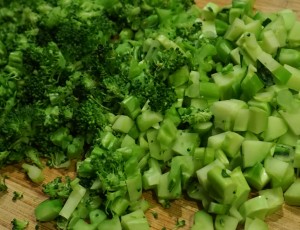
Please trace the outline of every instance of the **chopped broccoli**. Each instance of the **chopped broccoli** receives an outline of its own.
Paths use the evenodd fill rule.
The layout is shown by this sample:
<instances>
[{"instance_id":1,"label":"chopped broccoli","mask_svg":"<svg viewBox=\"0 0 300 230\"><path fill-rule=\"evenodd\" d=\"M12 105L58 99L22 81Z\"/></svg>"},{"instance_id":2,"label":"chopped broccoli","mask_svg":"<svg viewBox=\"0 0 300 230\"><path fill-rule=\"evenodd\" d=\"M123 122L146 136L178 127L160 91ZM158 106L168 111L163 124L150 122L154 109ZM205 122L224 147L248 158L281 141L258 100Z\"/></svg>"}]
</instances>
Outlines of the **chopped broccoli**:
<instances>
[{"instance_id":1,"label":"chopped broccoli","mask_svg":"<svg viewBox=\"0 0 300 230\"><path fill-rule=\"evenodd\" d=\"M21 220L14 218L11 222L12 226L12 230L22 230L26 229L29 224L29 221L25 220Z\"/></svg>"},{"instance_id":2,"label":"chopped broccoli","mask_svg":"<svg viewBox=\"0 0 300 230\"><path fill-rule=\"evenodd\" d=\"M195 125L196 124L210 121L212 117L212 114L210 110L208 109L202 109L193 107L189 107L185 108L186 107L182 107L178 109L178 112L182 123L187 123L191 126Z\"/></svg>"},{"instance_id":3,"label":"chopped broccoli","mask_svg":"<svg viewBox=\"0 0 300 230\"><path fill-rule=\"evenodd\" d=\"M71 183L71 178L67 176L66 176L64 180L64 182L61 176L56 178L52 181L48 183L43 185L43 192L47 195L52 199L56 199L58 198L64 200L66 200L70 194L72 190Z\"/></svg>"},{"instance_id":4,"label":"chopped broccoli","mask_svg":"<svg viewBox=\"0 0 300 230\"><path fill-rule=\"evenodd\" d=\"M3 177L0 173L0 194L2 192L6 192L8 188L5 181L7 178L8 177L4 175Z\"/></svg>"},{"instance_id":5,"label":"chopped broccoli","mask_svg":"<svg viewBox=\"0 0 300 230\"><path fill-rule=\"evenodd\" d=\"M19 200L23 198L23 194L24 193L15 191L13 192L13 196L12 200L15 201Z\"/></svg>"}]
</instances>

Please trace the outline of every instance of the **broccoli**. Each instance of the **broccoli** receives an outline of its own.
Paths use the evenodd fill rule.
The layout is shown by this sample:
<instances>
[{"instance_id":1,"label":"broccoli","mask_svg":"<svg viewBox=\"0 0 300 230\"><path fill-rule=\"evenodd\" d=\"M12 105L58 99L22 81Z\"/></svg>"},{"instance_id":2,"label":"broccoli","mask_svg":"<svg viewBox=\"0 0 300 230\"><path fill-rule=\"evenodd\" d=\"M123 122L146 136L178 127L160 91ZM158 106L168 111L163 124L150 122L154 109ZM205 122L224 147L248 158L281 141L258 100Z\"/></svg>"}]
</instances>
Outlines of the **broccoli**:
<instances>
[{"instance_id":1,"label":"broccoli","mask_svg":"<svg viewBox=\"0 0 300 230\"><path fill-rule=\"evenodd\" d=\"M29 221L25 220L21 220L14 218L11 222L12 226L12 230L22 230L26 229L29 224Z\"/></svg>"},{"instance_id":2,"label":"broccoli","mask_svg":"<svg viewBox=\"0 0 300 230\"><path fill-rule=\"evenodd\" d=\"M9 189L8 188L5 181L8 177L6 176L2 176L0 173L0 194L1 192L5 192Z\"/></svg>"},{"instance_id":3,"label":"broccoli","mask_svg":"<svg viewBox=\"0 0 300 230\"><path fill-rule=\"evenodd\" d=\"M46 184L43 184L43 192L47 195L52 199L58 199L66 200L70 194L72 190L71 183L71 178L68 176L66 176L64 180L64 182L61 176L56 178L52 181Z\"/></svg>"},{"instance_id":4,"label":"broccoli","mask_svg":"<svg viewBox=\"0 0 300 230\"><path fill-rule=\"evenodd\" d=\"M35 183L41 183L44 179L44 175L41 169L34 165L26 164L28 163L24 163L23 162L22 167L26 172L30 180Z\"/></svg>"},{"instance_id":5,"label":"broccoli","mask_svg":"<svg viewBox=\"0 0 300 230\"><path fill-rule=\"evenodd\" d=\"M23 198L23 194L24 193L15 191L13 192L13 196L12 200L15 201L19 200Z\"/></svg>"},{"instance_id":6,"label":"broccoli","mask_svg":"<svg viewBox=\"0 0 300 230\"><path fill-rule=\"evenodd\" d=\"M191 107L184 107L178 108L178 113L181 119L182 124L183 123L187 123L191 126L195 125L199 123L202 123L210 121L212 117L212 112L208 109L202 109L190 106Z\"/></svg>"}]
</instances>

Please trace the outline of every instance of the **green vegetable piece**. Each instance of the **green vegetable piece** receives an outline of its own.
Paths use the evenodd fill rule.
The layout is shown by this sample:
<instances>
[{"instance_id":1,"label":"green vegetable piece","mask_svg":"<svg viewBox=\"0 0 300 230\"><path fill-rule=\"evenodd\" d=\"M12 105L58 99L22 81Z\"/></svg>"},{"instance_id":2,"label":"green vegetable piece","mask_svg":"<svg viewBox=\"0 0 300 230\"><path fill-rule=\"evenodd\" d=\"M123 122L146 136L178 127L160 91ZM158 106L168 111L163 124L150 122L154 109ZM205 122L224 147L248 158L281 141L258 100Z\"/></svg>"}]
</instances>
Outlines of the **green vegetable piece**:
<instances>
[{"instance_id":1,"label":"green vegetable piece","mask_svg":"<svg viewBox=\"0 0 300 230\"><path fill-rule=\"evenodd\" d=\"M96 210L92 210L89 214L89 219L92 225L98 225L102 222L107 219L107 215L104 211L99 209L94 209Z\"/></svg>"},{"instance_id":2,"label":"green vegetable piece","mask_svg":"<svg viewBox=\"0 0 300 230\"><path fill-rule=\"evenodd\" d=\"M295 90L299 92L300 90L300 70L296 68L286 64L285 63L284 68L285 68L292 74L290 78L286 84L286 86L290 88L291 89ZM300 52L299 54L299 59L300 57Z\"/></svg>"},{"instance_id":3,"label":"green vegetable piece","mask_svg":"<svg viewBox=\"0 0 300 230\"><path fill-rule=\"evenodd\" d=\"M219 128L225 131L228 131L233 129L234 123L236 116L237 112L241 109L243 109L247 108L247 104L243 101L234 99L229 99L231 100L224 100L216 102L211 106L211 110L214 116L214 124L215 128Z\"/></svg>"},{"instance_id":4,"label":"green vegetable piece","mask_svg":"<svg viewBox=\"0 0 300 230\"><path fill-rule=\"evenodd\" d=\"M182 85L189 81L189 70L188 66L183 66L168 77L169 82L172 86L177 87Z\"/></svg>"},{"instance_id":5,"label":"green vegetable piece","mask_svg":"<svg viewBox=\"0 0 300 230\"><path fill-rule=\"evenodd\" d=\"M224 36L224 38L230 41L236 41L242 34L245 30L245 24L239 17L235 18L231 25L229 27Z\"/></svg>"},{"instance_id":6,"label":"green vegetable piece","mask_svg":"<svg viewBox=\"0 0 300 230\"><path fill-rule=\"evenodd\" d=\"M245 169L244 174L245 178L251 187L256 188L254 189L260 190L262 189L269 183L270 179L270 178L265 169L261 162L257 163L253 166Z\"/></svg>"},{"instance_id":7,"label":"green vegetable piece","mask_svg":"<svg viewBox=\"0 0 300 230\"><path fill-rule=\"evenodd\" d=\"M46 221L51 221L58 217L60 212L63 207L63 204L61 200L59 199L49 199L51 200L46 200L42 202L36 207L34 211L36 219L43 222Z\"/></svg>"},{"instance_id":8,"label":"green vegetable piece","mask_svg":"<svg viewBox=\"0 0 300 230\"><path fill-rule=\"evenodd\" d=\"M214 225L216 230L232 230L236 229L238 224L238 220L234 217L227 215L217 215L215 219Z\"/></svg>"},{"instance_id":9,"label":"green vegetable piece","mask_svg":"<svg viewBox=\"0 0 300 230\"><path fill-rule=\"evenodd\" d=\"M143 185L143 189L145 189L146 190L155 188L158 184L159 183L159 179L161 175L161 168L159 163L156 159L152 158L148 159L149 169L143 173L142 178Z\"/></svg>"},{"instance_id":10,"label":"green vegetable piece","mask_svg":"<svg viewBox=\"0 0 300 230\"><path fill-rule=\"evenodd\" d=\"M140 103L137 97L133 96L128 96L128 97L124 99L121 103L121 106L124 110L127 115L133 119L135 119L140 113L141 112Z\"/></svg>"},{"instance_id":11,"label":"green vegetable piece","mask_svg":"<svg viewBox=\"0 0 300 230\"><path fill-rule=\"evenodd\" d=\"M208 180L208 172L212 169L216 167L220 167L224 169L225 167L219 159L217 159L212 162L196 171L197 178L200 184L207 190L209 181Z\"/></svg>"},{"instance_id":12,"label":"green vegetable piece","mask_svg":"<svg viewBox=\"0 0 300 230\"><path fill-rule=\"evenodd\" d=\"M198 134L197 133L193 133L182 131L178 131L177 134L177 136L172 147L172 150L177 153L181 155L192 155L196 147L200 145L200 138Z\"/></svg>"},{"instance_id":13,"label":"green vegetable piece","mask_svg":"<svg viewBox=\"0 0 300 230\"><path fill-rule=\"evenodd\" d=\"M235 195L234 202L233 200L232 206L234 206L238 207L243 203L249 198L250 191L251 189L248 184L246 178L245 178L241 169L241 167L235 167L237 168L233 169L230 175L234 183L237 185Z\"/></svg>"},{"instance_id":14,"label":"green vegetable piece","mask_svg":"<svg viewBox=\"0 0 300 230\"><path fill-rule=\"evenodd\" d=\"M160 113L148 110L144 111L137 117L137 118L136 122L139 129L139 130L143 132L147 130L151 127L157 124L163 120L163 118L161 114Z\"/></svg>"},{"instance_id":15,"label":"green vegetable piece","mask_svg":"<svg viewBox=\"0 0 300 230\"><path fill-rule=\"evenodd\" d=\"M165 119L163 120L157 135L157 139L160 144L162 150L165 150L170 148L177 136L177 129L174 123L169 119Z\"/></svg>"},{"instance_id":16,"label":"green vegetable piece","mask_svg":"<svg viewBox=\"0 0 300 230\"><path fill-rule=\"evenodd\" d=\"M98 226L87 223L85 220L82 219L78 219L80 220L77 220L75 224L72 227L73 230L95 230L97 227Z\"/></svg>"},{"instance_id":17,"label":"green vegetable piece","mask_svg":"<svg viewBox=\"0 0 300 230\"><path fill-rule=\"evenodd\" d=\"M268 202L266 196L265 196L261 195L263 196L258 196L250 199L245 202L240 206L239 210L242 215L245 219L247 217L254 218L258 218L264 220L268 212L268 207L269 209Z\"/></svg>"},{"instance_id":18,"label":"green vegetable piece","mask_svg":"<svg viewBox=\"0 0 300 230\"><path fill-rule=\"evenodd\" d=\"M84 196L86 192L86 188L78 184L74 185L73 189L66 202L61 210L60 209L59 215L67 219L69 219L76 208Z\"/></svg>"},{"instance_id":19,"label":"green vegetable piece","mask_svg":"<svg viewBox=\"0 0 300 230\"><path fill-rule=\"evenodd\" d=\"M252 218L246 218L245 225L245 230L267 230L269 229L267 223L262 220L258 218L250 219Z\"/></svg>"},{"instance_id":20,"label":"green vegetable piece","mask_svg":"<svg viewBox=\"0 0 300 230\"><path fill-rule=\"evenodd\" d=\"M44 180L44 176L42 171L41 169L34 165L30 165L26 163L24 163L23 162L22 167L26 172L31 181L33 181L35 183L40 183Z\"/></svg>"},{"instance_id":21,"label":"green vegetable piece","mask_svg":"<svg viewBox=\"0 0 300 230\"><path fill-rule=\"evenodd\" d=\"M281 116L285 121L292 132L297 135L300 135L300 122L298 118L299 118L300 114L300 108L299 110L293 111L279 111L279 113Z\"/></svg>"},{"instance_id":22,"label":"green vegetable piece","mask_svg":"<svg viewBox=\"0 0 300 230\"><path fill-rule=\"evenodd\" d=\"M115 198L112 203L110 208L112 212L118 216L119 216L123 215L129 206L130 202L126 197L120 196L116 198Z\"/></svg>"},{"instance_id":23,"label":"green vegetable piece","mask_svg":"<svg viewBox=\"0 0 300 230\"><path fill-rule=\"evenodd\" d=\"M23 198L23 193L15 191L13 192L13 196L12 200L15 201L19 200Z\"/></svg>"},{"instance_id":24,"label":"green vegetable piece","mask_svg":"<svg viewBox=\"0 0 300 230\"><path fill-rule=\"evenodd\" d=\"M292 183L284 193L284 199L285 203L289 205L300 206L300 179L298 178Z\"/></svg>"},{"instance_id":25,"label":"green vegetable piece","mask_svg":"<svg viewBox=\"0 0 300 230\"><path fill-rule=\"evenodd\" d=\"M300 33L299 30L300 32L300 22L298 21L296 21L289 32L288 37L288 39L287 37L290 47L298 47L300 45L300 41L299 37Z\"/></svg>"},{"instance_id":26,"label":"green vegetable piece","mask_svg":"<svg viewBox=\"0 0 300 230\"><path fill-rule=\"evenodd\" d=\"M289 80L291 78L292 74L286 69L269 54L264 52L260 52L257 58L274 76L276 80L278 80L280 84L286 84Z\"/></svg>"},{"instance_id":27,"label":"green vegetable piece","mask_svg":"<svg viewBox=\"0 0 300 230\"><path fill-rule=\"evenodd\" d=\"M130 117L123 115L119 115L116 119L112 126L112 129L116 131L122 132L127 134L131 129L134 124L134 122Z\"/></svg>"},{"instance_id":28,"label":"green vegetable piece","mask_svg":"<svg viewBox=\"0 0 300 230\"><path fill-rule=\"evenodd\" d=\"M101 222L98 226L98 230L122 230L122 228L120 220L118 216L115 216L111 219L107 219Z\"/></svg>"},{"instance_id":29,"label":"green vegetable piece","mask_svg":"<svg viewBox=\"0 0 300 230\"><path fill-rule=\"evenodd\" d=\"M241 82L245 75L246 71L247 70L239 65L235 65L232 69L232 71L226 72L225 73L219 72L212 74L212 77L216 85L218 86L220 94L220 98L221 100L225 100L235 98L239 98L241 90Z\"/></svg>"},{"instance_id":30,"label":"green vegetable piece","mask_svg":"<svg viewBox=\"0 0 300 230\"><path fill-rule=\"evenodd\" d=\"M295 68L299 67L300 56L300 52L298 50L286 48L282 48L279 53L278 59L281 64L290 66Z\"/></svg>"},{"instance_id":31,"label":"green vegetable piece","mask_svg":"<svg viewBox=\"0 0 300 230\"><path fill-rule=\"evenodd\" d=\"M265 131L267 127L268 115L268 113L264 110L260 108L256 107L251 107L250 106L249 111L248 130L256 134L259 134Z\"/></svg>"},{"instance_id":32,"label":"green vegetable piece","mask_svg":"<svg viewBox=\"0 0 300 230\"><path fill-rule=\"evenodd\" d=\"M275 158L273 157L267 157L264 162L264 166L268 175L270 176L271 180L271 184L273 188L276 187L281 187L284 192L293 182L294 182L295 178L294 168L293 168L292 164L283 161Z\"/></svg>"},{"instance_id":33,"label":"green vegetable piece","mask_svg":"<svg viewBox=\"0 0 300 230\"><path fill-rule=\"evenodd\" d=\"M263 161L267 156L271 154L271 149L274 143L261 141L253 140L245 140L242 144L242 149L243 165L245 168L254 166L255 164Z\"/></svg>"},{"instance_id":34,"label":"green vegetable piece","mask_svg":"<svg viewBox=\"0 0 300 230\"><path fill-rule=\"evenodd\" d=\"M249 109L239 109L237 112L234 122L233 129L233 131L239 132L237 131L247 131L248 129L248 125L250 113Z\"/></svg>"},{"instance_id":35,"label":"green vegetable piece","mask_svg":"<svg viewBox=\"0 0 300 230\"><path fill-rule=\"evenodd\" d=\"M204 229L208 230L212 230L214 229L214 225L212 216L205 211L204 210L200 210L200 211L195 212L194 217L194 223L191 229L191 230Z\"/></svg>"},{"instance_id":36,"label":"green vegetable piece","mask_svg":"<svg viewBox=\"0 0 300 230\"><path fill-rule=\"evenodd\" d=\"M121 221L122 229L127 230L132 230L137 229L146 230L150 229L148 222L142 210L138 210L125 215L124 214L121 218Z\"/></svg>"},{"instance_id":37,"label":"green vegetable piece","mask_svg":"<svg viewBox=\"0 0 300 230\"><path fill-rule=\"evenodd\" d=\"M230 171L228 171L219 166L215 166L207 172L208 187L208 191L210 191L210 195L213 196L212 198L223 204L228 204L232 203L235 197L236 189L237 189L237 185L231 177L230 175Z\"/></svg>"},{"instance_id":38,"label":"green vegetable piece","mask_svg":"<svg viewBox=\"0 0 300 230\"><path fill-rule=\"evenodd\" d=\"M227 131L224 140L221 147L223 151L224 151L229 158L233 158L234 157L239 153L240 149L241 146L244 140L244 137L235 132Z\"/></svg>"},{"instance_id":39,"label":"green vegetable piece","mask_svg":"<svg viewBox=\"0 0 300 230\"><path fill-rule=\"evenodd\" d=\"M12 230L24 230L28 227L29 223L30 222L26 220L22 220L14 218L11 222L12 226Z\"/></svg>"},{"instance_id":40,"label":"green vegetable piece","mask_svg":"<svg viewBox=\"0 0 300 230\"><path fill-rule=\"evenodd\" d=\"M140 173L136 173L138 174L129 177L126 181L127 189L130 202L136 201L141 198L142 194L142 175Z\"/></svg>"},{"instance_id":41,"label":"green vegetable piece","mask_svg":"<svg viewBox=\"0 0 300 230\"><path fill-rule=\"evenodd\" d=\"M284 204L284 198L283 191L281 187L278 187L274 188L262 190L259 191L259 195L264 195L267 199L268 204L269 208L267 215L270 215L276 212L281 209L283 204Z\"/></svg>"},{"instance_id":42,"label":"green vegetable piece","mask_svg":"<svg viewBox=\"0 0 300 230\"><path fill-rule=\"evenodd\" d=\"M222 204L214 202L210 202L207 210L208 213L219 215L226 215L224 214L228 213L229 209L230 209L230 205L228 204Z\"/></svg>"},{"instance_id":43,"label":"green vegetable piece","mask_svg":"<svg viewBox=\"0 0 300 230\"><path fill-rule=\"evenodd\" d=\"M285 134L288 130L288 128L286 124L282 118L273 116L270 116L268 117L267 128L262 135L265 141L271 141L276 139Z\"/></svg>"},{"instance_id":44,"label":"green vegetable piece","mask_svg":"<svg viewBox=\"0 0 300 230\"><path fill-rule=\"evenodd\" d=\"M280 44L273 30L265 30L267 31L263 31L261 37L262 35L261 47L264 51L274 56L275 55L277 51L280 46ZM284 64L284 62L280 61L281 59L279 56L279 60L281 64ZM281 49L280 54L282 51Z\"/></svg>"},{"instance_id":45,"label":"green vegetable piece","mask_svg":"<svg viewBox=\"0 0 300 230\"><path fill-rule=\"evenodd\" d=\"M159 199L166 200L170 200L177 199L181 196L182 192L181 179L180 174L178 174L176 183L173 182L169 179L171 179L170 172L166 172L159 177L159 183L157 186L157 195Z\"/></svg>"},{"instance_id":46,"label":"green vegetable piece","mask_svg":"<svg viewBox=\"0 0 300 230\"><path fill-rule=\"evenodd\" d=\"M297 140L296 144L295 149L293 160L293 167L296 168L300 168L300 140Z\"/></svg>"}]
</instances>

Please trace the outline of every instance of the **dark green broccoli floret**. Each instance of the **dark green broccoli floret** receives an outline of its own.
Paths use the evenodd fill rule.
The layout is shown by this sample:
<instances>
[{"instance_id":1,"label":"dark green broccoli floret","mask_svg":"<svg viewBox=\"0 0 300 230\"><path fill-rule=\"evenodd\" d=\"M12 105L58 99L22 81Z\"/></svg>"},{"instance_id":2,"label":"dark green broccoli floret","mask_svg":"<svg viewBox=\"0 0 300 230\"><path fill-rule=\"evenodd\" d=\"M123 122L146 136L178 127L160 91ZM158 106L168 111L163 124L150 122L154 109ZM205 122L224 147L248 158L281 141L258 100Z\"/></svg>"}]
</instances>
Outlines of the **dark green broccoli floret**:
<instances>
[{"instance_id":1,"label":"dark green broccoli floret","mask_svg":"<svg viewBox=\"0 0 300 230\"><path fill-rule=\"evenodd\" d=\"M15 218L11 221L12 225L12 230L22 230L26 229L29 224L29 221L25 220L20 220Z\"/></svg>"},{"instance_id":2,"label":"dark green broccoli floret","mask_svg":"<svg viewBox=\"0 0 300 230\"><path fill-rule=\"evenodd\" d=\"M79 105L77 109L74 112L74 116L76 125L76 129L77 129L79 133L90 133L95 132L103 128L107 125L108 122L107 117L107 112L106 108L104 108L100 101L93 97L89 97Z\"/></svg>"},{"instance_id":3,"label":"dark green broccoli floret","mask_svg":"<svg viewBox=\"0 0 300 230\"><path fill-rule=\"evenodd\" d=\"M43 192L51 198L54 199L60 198L58 199L66 200L70 194L72 190L72 188L70 184L71 182L71 180L69 176L66 176L64 180L64 182L61 176L56 178L52 181L48 183L43 185Z\"/></svg>"}]
</instances>

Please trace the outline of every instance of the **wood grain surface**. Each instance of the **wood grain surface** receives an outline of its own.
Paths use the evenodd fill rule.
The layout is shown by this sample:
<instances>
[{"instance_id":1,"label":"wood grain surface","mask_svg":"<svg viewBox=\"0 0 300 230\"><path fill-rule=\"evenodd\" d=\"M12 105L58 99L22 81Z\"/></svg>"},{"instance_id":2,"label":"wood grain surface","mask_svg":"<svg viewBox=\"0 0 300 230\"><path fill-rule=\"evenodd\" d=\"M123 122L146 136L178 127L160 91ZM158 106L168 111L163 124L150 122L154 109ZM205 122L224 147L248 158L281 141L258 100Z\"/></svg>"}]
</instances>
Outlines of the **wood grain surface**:
<instances>
[{"instance_id":1,"label":"wood grain surface","mask_svg":"<svg viewBox=\"0 0 300 230\"><path fill-rule=\"evenodd\" d=\"M42 201L46 199L46 196L42 193L42 189L41 185L36 185L30 182L26 177L20 166L16 165L17 166L10 166L0 170L0 173L9 176L7 180L8 192L0 196L0 230L7 230L12 229L11 220L15 218L31 221L27 229L31 230L35 229L36 222L34 216L34 208ZM161 230L164 226L168 230L176 229L175 226L177 220L185 220L186 226L179 229L184 230L190 229L193 219L193 213L199 208L196 202L185 199L182 199L172 202L171 208L165 209L160 206L151 192L145 192L144 196L151 204L151 208L146 214L151 224L151 230ZM267 221L271 230L293 230L300 229L300 208L288 206L284 205L282 209L268 218ZM294 10L300 19L300 0L256 0L255 9L270 12L274 12L280 9L289 8ZM58 176L62 176L67 175L74 176L74 170L55 170L45 169L44 172L46 176L45 183L53 179ZM23 199L13 202L12 199L14 191L23 192ZM40 226L39 230L53 230L55 228L51 222ZM211 0L220 5L226 5L230 4L231 0ZM197 4L201 7L210 1L204 0L197 0ZM154 212L158 213L158 218L154 218L153 213Z\"/></svg>"}]
</instances>

